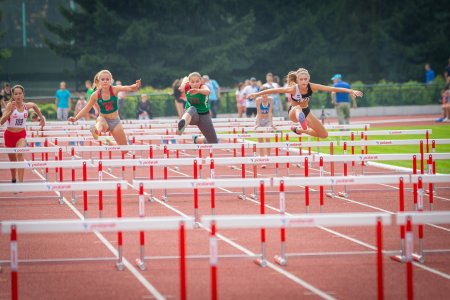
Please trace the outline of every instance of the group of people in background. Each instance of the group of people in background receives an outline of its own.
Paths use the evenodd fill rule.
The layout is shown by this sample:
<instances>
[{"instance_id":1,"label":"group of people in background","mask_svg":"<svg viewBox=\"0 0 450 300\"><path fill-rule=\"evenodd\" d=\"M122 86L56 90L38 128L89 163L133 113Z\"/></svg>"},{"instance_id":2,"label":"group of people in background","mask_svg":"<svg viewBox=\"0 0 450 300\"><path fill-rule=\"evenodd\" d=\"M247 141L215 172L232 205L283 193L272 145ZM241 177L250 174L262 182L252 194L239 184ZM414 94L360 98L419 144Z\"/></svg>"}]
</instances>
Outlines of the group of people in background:
<instances>
[{"instance_id":1,"label":"group of people in background","mask_svg":"<svg viewBox=\"0 0 450 300\"><path fill-rule=\"evenodd\" d=\"M297 124L290 129L297 134L306 134L324 139L329 135L324 126L310 110L309 103L314 92L322 91L331 93L331 103L335 105L339 124L349 124L350 106L356 109L356 97L362 97L362 92L352 89L341 74L335 74L331 79L333 86L311 83L308 70L301 68L288 73L283 88L279 84L279 78L271 73L266 74L265 84L253 77L239 84L236 93L238 116L254 117L256 130L262 126L276 129L272 116L283 116L283 104L280 95L285 94L288 119ZM55 100L57 119L73 122L94 118L97 122L89 129L96 140L102 133L110 132L116 144L125 146L128 142L119 113L124 104L126 93L135 92L140 88L141 81L137 79L134 85L123 86L120 81L114 81L111 71L101 70L95 75L94 80L85 82L86 94L79 97L74 107L74 115L69 117L72 106L72 97L65 82L61 82L55 96ZM221 89L217 81L193 71L188 76L175 80L172 86L179 120L177 127L178 134L183 134L188 125L195 125L200 129L201 135L193 135L193 143L219 143L212 119L216 117L220 105ZM6 82L0 93L0 124L8 124L4 135L6 147L26 147L26 120L31 115L33 121L38 121L42 130L45 125L45 118L36 104L32 102L24 102L25 88L17 84L13 88ZM450 117L450 59L445 71L446 86L441 95L443 117L441 121L447 121ZM141 94L137 105L136 118L142 120L152 119L152 113L147 94ZM12 182L23 182L23 169L11 169ZM427 84L435 78L429 64L425 65ZM23 154L8 154L10 161L23 161ZM270 149L261 150L260 156L270 155Z\"/></svg>"}]
</instances>

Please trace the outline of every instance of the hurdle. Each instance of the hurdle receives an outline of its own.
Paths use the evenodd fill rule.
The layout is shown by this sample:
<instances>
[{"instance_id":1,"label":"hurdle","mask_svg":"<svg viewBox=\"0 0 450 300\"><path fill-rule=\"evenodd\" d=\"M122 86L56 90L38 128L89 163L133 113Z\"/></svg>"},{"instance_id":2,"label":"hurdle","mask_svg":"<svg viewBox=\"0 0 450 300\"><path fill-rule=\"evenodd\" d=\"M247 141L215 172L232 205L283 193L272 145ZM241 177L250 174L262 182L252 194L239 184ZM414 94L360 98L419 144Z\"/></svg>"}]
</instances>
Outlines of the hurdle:
<instances>
[{"instance_id":1,"label":"hurdle","mask_svg":"<svg viewBox=\"0 0 450 300\"><path fill-rule=\"evenodd\" d=\"M377 274L377 291L379 300L384 298L383 268L382 253L382 229L383 225L391 225L391 217L389 214L377 213L358 213L344 214L340 214L329 214L285 215L265 215L257 216L253 215L239 216L203 216L201 221L203 226L210 229L210 259L212 299L217 299L218 288L217 279L218 258L217 235L218 229L265 228L308 228L320 226L373 226L376 228L377 250L376 256L377 264L376 272Z\"/></svg>"},{"instance_id":2,"label":"hurdle","mask_svg":"<svg viewBox=\"0 0 450 300\"><path fill-rule=\"evenodd\" d=\"M133 180L132 184L135 189L139 190L140 184L142 184L144 189L203 189L239 187L253 188L254 187L260 187L261 180L265 186L271 186L272 178L247 178L245 179L188 179L166 180ZM195 221L199 223L198 207L194 207ZM198 203L198 193L193 193L194 203Z\"/></svg>"},{"instance_id":3,"label":"hurdle","mask_svg":"<svg viewBox=\"0 0 450 300\"><path fill-rule=\"evenodd\" d=\"M10 235L11 243L10 241L11 263L12 299L18 299L18 267L19 263L18 252L18 234L67 233L114 232L120 233L124 231L145 231L178 230L180 239L180 276L181 280L180 285L180 293L181 299L186 299L186 286L185 245L185 228L193 228L194 223L192 219L183 217L161 217L157 218L138 218L116 219L117 218L105 219L75 220L44 220L22 221L1 221L1 233ZM118 249L117 261L118 271L123 270L123 257L120 243Z\"/></svg>"},{"instance_id":4,"label":"hurdle","mask_svg":"<svg viewBox=\"0 0 450 300\"><path fill-rule=\"evenodd\" d=\"M442 211L440 212L407 212L399 213L396 217L396 224L402 226L406 226L406 246L405 244L406 251L405 255L406 269L406 276L407 280L406 284L407 288L407 299L413 299L414 293L413 274L413 270L412 265L414 258L414 248L413 235L412 230L413 224L450 224L450 211Z\"/></svg>"},{"instance_id":5,"label":"hurdle","mask_svg":"<svg viewBox=\"0 0 450 300\"><path fill-rule=\"evenodd\" d=\"M426 183L432 184L433 183L450 183L450 175L411 175L411 182L417 185L417 206L416 210L421 214L424 210L424 192L423 185ZM418 223L418 232L419 246L418 253L413 253L413 259L421 263L425 262L423 241L424 239L423 223ZM430 210L432 209L433 199L433 193L431 192L429 195L429 200ZM429 189L432 191L432 187Z\"/></svg>"},{"instance_id":6,"label":"hurdle","mask_svg":"<svg viewBox=\"0 0 450 300\"><path fill-rule=\"evenodd\" d=\"M12 192L16 193L21 192L35 192L54 191L60 193L60 204L63 204L62 200L63 198L63 192L68 192L83 191L83 201L84 199L83 207L84 217L87 218L88 210L88 203L87 192L88 190L92 191L117 190L117 196L119 196L119 189L127 189L127 181L86 181L84 180L80 182L50 182L28 183L14 183L2 184L0 192ZM102 215L100 209L100 216Z\"/></svg>"},{"instance_id":7,"label":"hurdle","mask_svg":"<svg viewBox=\"0 0 450 300\"><path fill-rule=\"evenodd\" d=\"M390 184L399 183L400 179L409 181L409 174L401 174L397 175L387 175L379 176L375 175L357 176L334 176L312 177L276 177L272 179L273 186L281 186L281 180L284 187L291 186L304 186L306 191L306 187L315 186L327 186L350 185L373 184ZM309 212L309 193L305 193L305 202L306 212ZM322 191L320 194L320 202L321 210L324 202Z\"/></svg>"}]
</instances>

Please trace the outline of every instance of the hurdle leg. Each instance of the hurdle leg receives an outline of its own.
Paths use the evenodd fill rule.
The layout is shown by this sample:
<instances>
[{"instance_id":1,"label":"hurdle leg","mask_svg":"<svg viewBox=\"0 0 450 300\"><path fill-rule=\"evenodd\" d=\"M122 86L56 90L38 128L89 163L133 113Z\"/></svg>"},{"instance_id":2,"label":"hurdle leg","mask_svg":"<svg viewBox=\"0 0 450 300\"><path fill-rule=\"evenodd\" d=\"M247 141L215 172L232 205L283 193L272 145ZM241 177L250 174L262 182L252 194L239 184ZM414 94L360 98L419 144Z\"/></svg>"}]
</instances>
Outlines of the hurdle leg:
<instances>
[{"instance_id":1,"label":"hurdle leg","mask_svg":"<svg viewBox=\"0 0 450 300\"><path fill-rule=\"evenodd\" d=\"M336 196L335 192L334 191L334 187L332 184L331 189L331 191L325 195L330 198L335 198ZM334 161L330 162L330 175L333 176L334 176ZM334 155L334 144L332 143L330 143L330 155ZM323 171L321 171L321 176L323 176Z\"/></svg>"},{"instance_id":2,"label":"hurdle leg","mask_svg":"<svg viewBox=\"0 0 450 300\"><path fill-rule=\"evenodd\" d=\"M168 202L168 199L167 188L164 188L164 196L163 194L162 198L164 202ZM164 158L167 159L169 158L169 149L168 151L167 146L164 146ZM167 180L168 178L168 170L167 166L164 166L164 180Z\"/></svg>"},{"instance_id":3,"label":"hurdle leg","mask_svg":"<svg viewBox=\"0 0 450 300\"><path fill-rule=\"evenodd\" d=\"M16 225L11 225L10 245L11 261L11 293L11 299L16 300L18 300L18 259L17 238Z\"/></svg>"},{"instance_id":4,"label":"hurdle leg","mask_svg":"<svg viewBox=\"0 0 450 300\"><path fill-rule=\"evenodd\" d=\"M74 204L76 203L75 193L74 191L71 192L72 200L71 198L72 204ZM72 168L71 177L72 178L72 182L75 182L75 170L76 169ZM72 146L71 153L71 159L74 160L75 158L74 148Z\"/></svg>"},{"instance_id":5,"label":"hurdle leg","mask_svg":"<svg viewBox=\"0 0 450 300\"><path fill-rule=\"evenodd\" d=\"M139 258L136 259L136 264L141 270L145 270L146 269L145 264L145 240L144 231L140 231L140 253ZM139 216L144 218L145 214L145 204L143 184L141 183L140 182L139 191Z\"/></svg>"},{"instance_id":6,"label":"hurdle leg","mask_svg":"<svg viewBox=\"0 0 450 300\"><path fill-rule=\"evenodd\" d=\"M122 232L118 231L118 260L116 264L117 269L120 271L124 270L123 256L122 243ZM122 195L120 182L117 186L116 192L117 198L117 218L122 218Z\"/></svg>"},{"instance_id":7,"label":"hurdle leg","mask_svg":"<svg viewBox=\"0 0 450 300\"><path fill-rule=\"evenodd\" d=\"M413 253L412 256L414 260L420 263L424 263L425 261L424 255L423 252L423 224L419 224L418 227L419 246L419 250L418 253ZM417 195L417 207L419 212L423 212L423 194L424 196L422 179L420 176L418 180Z\"/></svg>"},{"instance_id":8,"label":"hurdle leg","mask_svg":"<svg viewBox=\"0 0 450 300\"><path fill-rule=\"evenodd\" d=\"M407 292L407 299L413 299L413 268L412 263L413 259L412 255L413 251L413 235L412 230L411 217L407 217L406 232L406 264Z\"/></svg>"},{"instance_id":9,"label":"hurdle leg","mask_svg":"<svg viewBox=\"0 0 450 300\"><path fill-rule=\"evenodd\" d=\"M400 243L401 253L400 255L392 256L390 258L395 261L402 263L406 261L405 248L405 226L401 224L400 229L400 237L401 241ZM400 177L399 182L399 211L402 212L404 211L404 182L403 177Z\"/></svg>"},{"instance_id":10,"label":"hurdle leg","mask_svg":"<svg viewBox=\"0 0 450 300\"><path fill-rule=\"evenodd\" d=\"M283 225L280 230L280 237L281 241L280 246L280 255L276 255L274 256L274 260L277 264L282 265L286 265L287 263L286 249L285 242L285 228ZM283 215L285 214L285 197L284 186L284 182L282 179L280 182L280 214Z\"/></svg>"},{"instance_id":11,"label":"hurdle leg","mask_svg":"<svg viewBox=\"0 0 450 300\"><path fill-rule=\"evenodd\" d=\"M265 228L261 228L261 254L260 258L256 259L255 263L262 267L266 267L267 266L266 253L266 241ZM260 183L260 214L263 216L265 213L265 198L264 187L264 183L262 180Z\"/></svg>"}]
</instances>

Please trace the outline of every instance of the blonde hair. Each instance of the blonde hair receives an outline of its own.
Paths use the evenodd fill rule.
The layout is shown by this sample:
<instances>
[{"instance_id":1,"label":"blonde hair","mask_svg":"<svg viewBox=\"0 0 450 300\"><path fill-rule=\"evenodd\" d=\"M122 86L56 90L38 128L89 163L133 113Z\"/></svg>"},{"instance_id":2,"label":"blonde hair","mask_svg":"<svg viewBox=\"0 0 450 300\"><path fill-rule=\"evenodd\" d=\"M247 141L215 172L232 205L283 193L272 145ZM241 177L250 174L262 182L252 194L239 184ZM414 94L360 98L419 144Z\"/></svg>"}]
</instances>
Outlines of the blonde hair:
<instances>
[{"instance_id":1,"label":"blonde hair","mask_svg":"<svg viewBox=\"0 0 450 300\"><path fill-rule=\"evenodd\" d=\"M296 72L295 71L291 71L287 74L286 79L287 77L287 82L288 86L290 86L294 84L296 84L297 80Z\"/></svg>"},{"instance_id":2,"label":"blonde hair","mask_svg":"<svg viewBox=\"0 0 450 300\"><path fill-rule=\"evenodd\" d=\"M193 72L189 74L188 77L189 81L191 78L191 77L198 76L200 78L202 78L201 74L198 72Z\"/></svg>"},{"instance_id":3,"label":"blonde hair","mask_svg":"<svg viewBox=\"0 0 450 300\"><path fill-rule=\"evenodd\" d=\"M105 73L109 74L111 78L111 82L113 82L113 80L112 73L108 70L105 69L100 71L94 76L93 83L93 85L94 89L98 89L100 87L99 82L99 75Z\"/></svg>"},{"instance_id":4,"label":"blonde hair","mask_svg":"<svg viewBox=\"0 0 450 300\"><path fill-rule=\"evenodd\" d=\"M307 69L301 68L300 68L296 71L296 75L297 77L301 74L306 74L307 78L308 76L308 80L310 79L310 75Z\"/></svg>"}]
</instances>

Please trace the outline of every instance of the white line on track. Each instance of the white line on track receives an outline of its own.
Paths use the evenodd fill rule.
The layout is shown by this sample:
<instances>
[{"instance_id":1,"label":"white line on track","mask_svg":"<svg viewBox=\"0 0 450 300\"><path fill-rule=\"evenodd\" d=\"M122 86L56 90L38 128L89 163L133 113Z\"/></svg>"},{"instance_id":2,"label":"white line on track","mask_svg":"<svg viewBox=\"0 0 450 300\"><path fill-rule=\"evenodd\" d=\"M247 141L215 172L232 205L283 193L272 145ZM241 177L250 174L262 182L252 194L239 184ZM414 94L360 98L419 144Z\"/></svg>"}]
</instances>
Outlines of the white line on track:
<instances>
[{"instance_id":1,"label":"white line on track","mask_svg":"<svg viewBox=\"0 0 450 300\"><path fill-rule=\"evenodd\" d=\"M123 261L124 265L139 282L157 299L161 300L166 298L138 271L123 255ZM94 233L107 248L109 250L113 253L114 256L118 257L118 252L114 247L101 233L94 231ZM78 209L71 204L64 196L62 199L67 206L83 221L84 217ZM45 181L45 177L44 177L38 172L35 173ZM54 191L59 198L61 192Z\"/></svg>"},{"instance_id":2,"label":"white line on track","mask_svg":"<svg viewBox=\"0 0 450 300\"><path fill-rule=\"evenodd\" d=\"M293 274L284 270L271 262L267 261L267 266L278 272L291 280L307 289L323 299L336 299L331 296L323 291L317 288L305 281L299 278ZM230 239L221 234L217 234L218 237L230 245L241 251L249 256L256 256L256 254L244 247L236 243ZM179 210L166 203L155 197L152 197L155 201L173 211L180 215L186 217L190 217ZM172 171L179 174L184 176L189 177L189 175L180 172L169 168ZM199 224L199 226L209 232L211 231L207 228ZM105 172L107 174L113 177L118 178L112 174ZM128 185L134 189L134 186L127 182ZM144 194L149 195L146 191Z\"/></svg>"}]
</instances>

